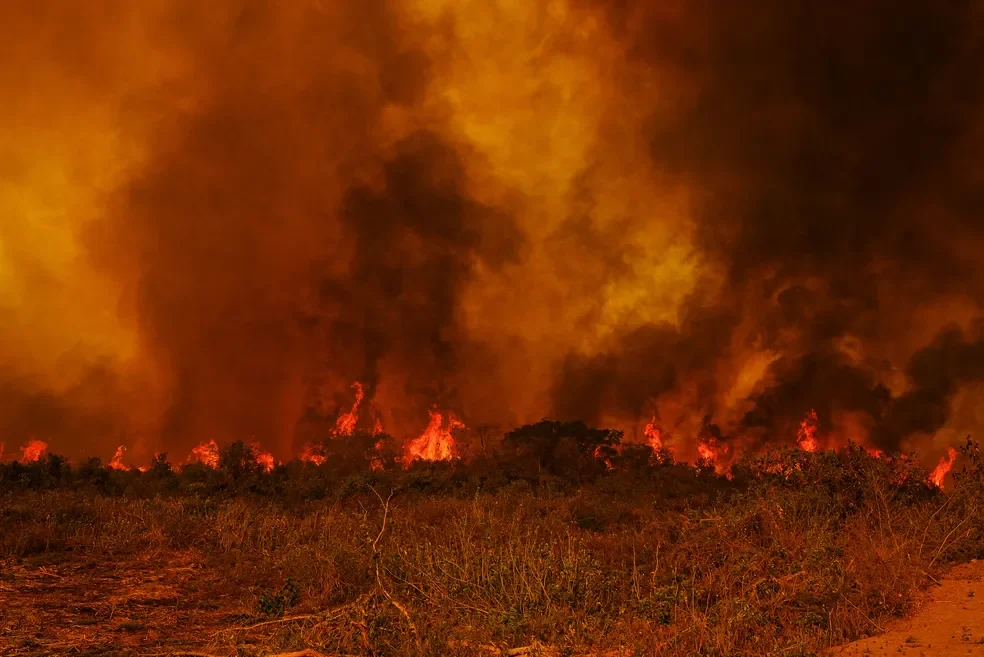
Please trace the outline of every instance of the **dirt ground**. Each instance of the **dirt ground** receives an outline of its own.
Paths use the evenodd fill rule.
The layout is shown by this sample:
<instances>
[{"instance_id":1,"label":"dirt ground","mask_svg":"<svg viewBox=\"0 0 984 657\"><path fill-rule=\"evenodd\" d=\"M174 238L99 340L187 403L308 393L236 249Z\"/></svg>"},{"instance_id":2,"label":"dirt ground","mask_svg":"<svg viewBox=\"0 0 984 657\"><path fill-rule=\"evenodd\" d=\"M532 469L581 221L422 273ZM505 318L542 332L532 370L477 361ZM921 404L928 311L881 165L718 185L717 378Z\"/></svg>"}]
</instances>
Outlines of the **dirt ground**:
<instances>
[{"instance_id":1,"label":"dirt ground","mask_svg":"<svg viewBox=\"0 0 984 657\"><path fill-rule=\"evenodd\" d=\"M984 561L978 561L957 567L936 586L927 591L919 609L913 617L884 627L884 633L837 648L831 654L841 657L896 655L908 655L914 657L948 657L984 655Z\"/></svg>"},{"instance_id":2,"label":"dirt ground","mask_svg":"<svg viewBox=\"0 0 984 657\"><path fill-rule=\"evenodd\" d=\"M242 619L240 604L219 592L220 579L201 567L200 555L190 552L162 552L123 563L114 559L77 559L45 565L41 562L0 562L0 655L118 655L177 652L201 646L218 630L238 624Z\"/></svg>"}]
</instances>

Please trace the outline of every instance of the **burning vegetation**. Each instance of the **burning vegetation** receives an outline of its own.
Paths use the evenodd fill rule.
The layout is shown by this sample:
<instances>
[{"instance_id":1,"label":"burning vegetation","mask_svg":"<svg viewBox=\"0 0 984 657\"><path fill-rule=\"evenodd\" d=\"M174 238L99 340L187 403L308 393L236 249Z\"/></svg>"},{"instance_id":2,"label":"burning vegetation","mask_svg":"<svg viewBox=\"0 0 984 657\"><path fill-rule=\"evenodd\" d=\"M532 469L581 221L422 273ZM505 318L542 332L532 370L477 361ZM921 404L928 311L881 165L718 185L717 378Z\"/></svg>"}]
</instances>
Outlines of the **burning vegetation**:
<instances>
[{"instance_id":1,"label":"burning vegetation","mask_svg":"<svg viewBox=\"0 0 984 657\"><path fill-rule=\"evenodd\" d=\"M280 0L0 1L0 437L0 518L24 531L0 533L5 557L176 549L230 552L266 579L263 609L283 612L298 598L316 614L343 604L341 626L320 615L297 636L268 640L264 647L327 645L344 654L434 654L543 638L564 655L564 636L632 636L666 654L731 655L820 648L903 611L923 573L980 553L975 501L978 455L964 436L981 434L984 368L984 7L970 0L872 1L845 11L839 3L610 1ZM453 615L462 642L454 649L424 608ZM723 628L756 624L761 645L725 636ZM250 642L247 629L213 640L239 652ZM887 549L895 559L892 582L877 581ZM379 503L378 535L359 543ZM391 500L407 515L386 526ZM476 537L491 533L500 541L479 551ZM226 577L254 572L220 564Z\"/></svg>"}]
</instances>

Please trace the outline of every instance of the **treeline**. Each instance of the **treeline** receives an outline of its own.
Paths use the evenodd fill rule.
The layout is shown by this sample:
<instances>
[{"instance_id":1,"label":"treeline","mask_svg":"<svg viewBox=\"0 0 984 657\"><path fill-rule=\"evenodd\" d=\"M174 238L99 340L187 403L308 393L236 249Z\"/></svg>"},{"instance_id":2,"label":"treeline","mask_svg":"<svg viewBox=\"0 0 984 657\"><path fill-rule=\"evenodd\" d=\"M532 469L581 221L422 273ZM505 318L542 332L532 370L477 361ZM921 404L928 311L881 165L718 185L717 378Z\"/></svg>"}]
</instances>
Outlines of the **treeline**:
<instances>
[{"instance_id":1,"label":"treeline","mask_svg":"<svg viewBox=\"0 0 984 657\"><path fill-rule=\"evenodd\" d=\"M927 474L912 456L874 457L855 445L838 452L808 453L795 448L783 448L743 458L722 474L708 460L691 464L675 461L668 450L655 450L644 444L622 444L622 432L590 427L580 422L543 421L512 430L491 443L468 447L467 458L448 461L400 463L401 455L384 436L366 433L325 441L321 465L297 459L266 470L249 444L238 442L222 447L215 469L196 462L176 468L164 453L157 456L145 471L112 469L96 457L76 465L55 453L33 463L0 463L0 493L23 490L84 489L108 495L149 496L164 494L190 494L216 496L252 494L290 501L343 498L365 492L369 486L383 490L398 489L406 494L467 496L509 488L528 489L535 494L570 494L586 488L616 495L641 495L683 505L695 506L747 488L752 481L789 486L826 486L839 495L851 495L864 478L879 477L905 495L920 497L936 495L939 489L926 482ZM976 446L969 441L964 454L976 454Z\"/></svg>"}]
</instances>

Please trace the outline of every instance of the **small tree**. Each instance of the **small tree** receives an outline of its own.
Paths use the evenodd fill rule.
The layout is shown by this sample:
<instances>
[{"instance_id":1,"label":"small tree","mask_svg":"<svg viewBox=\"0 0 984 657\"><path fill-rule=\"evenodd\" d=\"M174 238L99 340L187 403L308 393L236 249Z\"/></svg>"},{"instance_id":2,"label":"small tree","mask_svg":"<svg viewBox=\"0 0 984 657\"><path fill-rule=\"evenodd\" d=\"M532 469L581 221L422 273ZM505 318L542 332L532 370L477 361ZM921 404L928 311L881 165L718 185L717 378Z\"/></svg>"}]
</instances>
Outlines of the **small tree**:
<instances>
[{"instance_id":1,"label":"small tree","mask_svg":"<svg viewBox=\"0 0 984 657\"><path fill-rule=\"evenodd\" d=\"M534 461L539 472L546 472L557 476L576 477L604 471L606 461L615 456L617 446L621 441L623 434L620 430L590 428L581 421L561 422L544 419L536 423L522 426L507 433L504 438L505 445L513 450L514 454L519 460L530 459Z\"/></svg>"}]
</instances>

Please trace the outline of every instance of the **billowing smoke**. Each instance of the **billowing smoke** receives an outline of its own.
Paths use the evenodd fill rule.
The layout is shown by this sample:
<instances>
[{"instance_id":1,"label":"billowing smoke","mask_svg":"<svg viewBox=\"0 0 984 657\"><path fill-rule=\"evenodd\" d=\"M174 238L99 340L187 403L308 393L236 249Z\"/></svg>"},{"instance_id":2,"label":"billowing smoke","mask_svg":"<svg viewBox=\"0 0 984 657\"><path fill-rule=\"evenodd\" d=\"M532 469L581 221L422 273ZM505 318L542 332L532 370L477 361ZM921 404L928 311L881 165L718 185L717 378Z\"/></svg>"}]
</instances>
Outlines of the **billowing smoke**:
<instances>
[{"instance_id":1,"label":"billowing smoke","mask_svg":"<svg viewBox=\"0 0 984 657\"><path fill-rule=\"evenodd\" d=\"M747 445L794 441L799 420L814 408L828 443L854 438L883 449L915 446L937 451L947 432L976 429L953 424L954 408L984 375L981 341L984 151L984 13L974 2L876 2L848 11L827 3L750 3L565 0L549 3L376 0L362 2L243 0L79 3L13 1L0 6L0 94L12 100L0 110L0 441L15 446L37 436L62 453L107 455L124 442L136 460L162 449L181 455L200 440L258 440L284 458L353 404L352 382L363 382L373 416L399 438L420 433L432 406L454 411L472 426L490 422L506 426L550 416L638 431L654 417L683 456L693 455L698 434Z\"/></svg>"}]
</instances>

